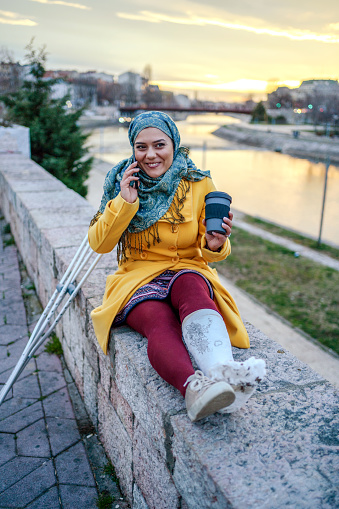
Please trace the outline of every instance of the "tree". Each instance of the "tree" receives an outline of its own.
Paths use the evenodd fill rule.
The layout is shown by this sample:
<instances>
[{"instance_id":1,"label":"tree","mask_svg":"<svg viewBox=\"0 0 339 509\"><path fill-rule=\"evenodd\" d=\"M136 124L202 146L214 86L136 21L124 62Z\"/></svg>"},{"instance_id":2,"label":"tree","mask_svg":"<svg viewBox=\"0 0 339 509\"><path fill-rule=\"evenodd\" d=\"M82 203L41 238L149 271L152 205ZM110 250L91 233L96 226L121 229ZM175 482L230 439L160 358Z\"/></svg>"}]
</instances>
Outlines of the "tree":
<instances>
[{"instance_id":1,"label":"tree","mask_svg":"<svg viewBox=\"0 0 339 509\"><path fill-rule=\"evenodd\" d=\"M26 58L30 67L29 78L24 81L22 87L16 92L1 96L0 100L5 104L7 112L7 120L30 128L31 148L32 159L72 189L85 197L87 193L86 183L93 160L92 156L86 159L89 150L84 145L89 135L83 135L77 123L83 111L83 108L71 112L67 109L66 102L69 98L67 95L60 99L52 99L52 88L57 80L43 80L45 72L46 51L44 46L37 51L33 47L33 38L27 47Z\"/></svg>"},{"instance_id":2,"label":"tree","mask_svg":"<svg viewBox=\"0 0 339 509\"><path fill-rule=\"evenodd\" d=\"M252 117L251 122L262 122L267 121L268 118L267 115L265 108L262 101L260 101L256 106L253 111L252 113Z\"/></svg>"}]
</instances>

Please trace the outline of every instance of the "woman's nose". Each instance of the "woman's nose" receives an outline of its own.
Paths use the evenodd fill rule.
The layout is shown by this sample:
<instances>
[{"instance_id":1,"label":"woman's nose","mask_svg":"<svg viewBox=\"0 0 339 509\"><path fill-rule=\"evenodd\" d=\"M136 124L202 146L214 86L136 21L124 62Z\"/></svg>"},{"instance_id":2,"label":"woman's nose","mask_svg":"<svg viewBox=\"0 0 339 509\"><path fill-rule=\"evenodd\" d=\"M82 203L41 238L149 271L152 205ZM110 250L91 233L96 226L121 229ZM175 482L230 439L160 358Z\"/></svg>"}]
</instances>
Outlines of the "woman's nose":
<instances>
[{"instance_id":1,"label":"woman's nose","mask_svg":"<svg viewBox=\"0 0 339 509\"><path fill-rule=\"evenodd\" d=\"M153 147L149 147L147 150L146 156L148 157L146 158L154 158L156 154L155 155L155 151Z\"/></svg>"}]
</instances>

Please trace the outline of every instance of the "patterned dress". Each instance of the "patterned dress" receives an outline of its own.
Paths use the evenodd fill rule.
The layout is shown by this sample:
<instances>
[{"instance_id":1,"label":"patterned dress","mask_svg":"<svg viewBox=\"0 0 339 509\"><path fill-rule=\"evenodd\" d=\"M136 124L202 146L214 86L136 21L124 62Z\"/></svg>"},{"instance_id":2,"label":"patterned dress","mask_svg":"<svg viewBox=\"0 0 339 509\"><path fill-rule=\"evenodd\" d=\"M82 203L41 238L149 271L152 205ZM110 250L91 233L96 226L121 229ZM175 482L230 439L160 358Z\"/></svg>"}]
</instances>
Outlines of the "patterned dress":
<instances>
[{"instance_id":1,"label":"patterned dress","mask_svg":"<svg viewBox=\"0 0 339 509\"><path fill-rule=\"evenodd\" d=\"M128 314L137 304L146 300L163 300L167 298L174 282L180 275L187 273L193 273L198 275L203 278L209 288L210 296L213 300L213 290L209 280L201 274L198 271L188 270L181 270L177 272L169 270L164 271L164 272L145 285L138 289L132 297L124 307L116 316L113 323L114 326L122 325L125 321Z\"/></svg>"}]
</instances>

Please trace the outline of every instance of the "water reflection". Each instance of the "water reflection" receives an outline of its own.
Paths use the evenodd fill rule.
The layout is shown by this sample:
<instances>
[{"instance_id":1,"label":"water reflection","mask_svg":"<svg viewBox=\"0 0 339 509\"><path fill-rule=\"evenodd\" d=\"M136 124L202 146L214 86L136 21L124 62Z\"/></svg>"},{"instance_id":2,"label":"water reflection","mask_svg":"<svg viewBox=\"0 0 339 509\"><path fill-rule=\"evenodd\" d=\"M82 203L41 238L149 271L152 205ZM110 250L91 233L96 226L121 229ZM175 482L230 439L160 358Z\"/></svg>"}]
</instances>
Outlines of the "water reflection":
<instances>
[{"instance_id":1,"label":"water reflection","mask_svg":"<svg viewBox=\"0 0 339 509\"><path fill-rule=\"evenodd\" d=\"M182 144L191 147L191 155L196 165L210 170L217 188L232 195L234 208L243 212L269 220L298 231L317 237L319 229L325 170L324 164L296 158L282 154L261 150L239 150L230 142L210 134L222 124L240 122L235 118L212 114L206 115L189 116L187 120L178 122ZM95 129L89 141L95 156L112 165L132 154L127 137L127 130L122 127L110 127L103 130ZM331 165L329 171L326 203L322 239L339 244L339 170ZM88 197L92 204L97 207L107 166L93 171L89 182L90 192ZM205 143L208 150L202 150ZM95 186L95 193L91 191Z\"/></svg>"}]
</instances>

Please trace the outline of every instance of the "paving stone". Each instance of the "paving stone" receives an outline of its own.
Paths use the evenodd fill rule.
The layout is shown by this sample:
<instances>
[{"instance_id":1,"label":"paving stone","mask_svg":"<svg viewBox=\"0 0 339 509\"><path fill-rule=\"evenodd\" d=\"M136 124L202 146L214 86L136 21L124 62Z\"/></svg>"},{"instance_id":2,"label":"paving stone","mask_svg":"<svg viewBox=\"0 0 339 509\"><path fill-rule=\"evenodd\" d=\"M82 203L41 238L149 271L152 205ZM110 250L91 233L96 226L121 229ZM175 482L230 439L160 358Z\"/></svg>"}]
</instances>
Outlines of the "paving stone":
<instances>
[{"instance_id":1,"label":"paving stone","mask_svg":"<svg viewBox=\"0 0 339 509\"><path fill-rule=\"evenodd\" d=\"M44 463L45 459L41 458L29 458L17 456L16 457L4 465L0 469L0 492L2 492L10 487L39 467Z\"/></svg>"},{"instance_id":2,"label":"paving stone","mask_svg":"<svg viewBox=\"0 0 339 509\"><path fill-rule=\"evenodd\" d=\"M34 358L29 361L20 375L17 380L20 380L30 375L36 368L35 360ZM5 371L0 374L0 384L2 384L6 383L13 369L14 368L12 368Z\"/></svg>"},{"instance_id":3,"label":"paving stone","mask_svg":"<svg viewBox=\"0 0 339 509\"><path fill-rule=\"evenodd\" d=\"M0 407L0 420L1 420L31 405L37 401L35 399L18 397L15 398L13 397L9 399L4 401Z\"/></svg>"},{"instance_id":4,"label":"paving stone","mask_svg":"<svg viewBox=\"0 0 339 509\"><path fill-rule=\"evenodd\" d=\"M10 357L16 361L17 362L20 358L29 340L28 336L26 331L26 335L23 338L19 339L12 344L8 344L7 348L10 354Z\"/></svg>"},{"instance_id":5,"label":"paving stone","mask_svg":"<svg viewBox=\"0 0 339 509\"><path fill-rule=\"evenodd\" d=\"M95 487L96 485L84 446L82 442L78 442L78 443L56 457L55 462L58 478L60 483L82 485Z\"/></svg>"},{"instance_id":6,"label":"paving stone","mask_svg":"<svg viewBox=\"0 0 339 509\"><path fill-rule=\"evenodd\" d=\"M42 407L42 403L39 401L32 405L0 421L0 432L4 432L17 433L31 424L44 417Z\"/></svg>"},{"instance_id":7,"label":"paving stone","mask_svg":"<svg viewBox=\"0 0 339 509\"><path fill-rule=\"evenodd\" d=\"M40 420L32 424L18 433L17 436L17 449L19 455L32 456L46 457L47 458L51 456L50 447L48 439L48 436L44 419L40 419Z\"/></svg>"},{"instance_id":8,"label":"paving stone","mask_svg":"<svg viewBox=\"0 0 339 509\"><path fill-rule=\"evenodd\" d=\"M42 395L45 396L61 388L65 387L66 383L63 374L55 371L39 371L38 374L40 382L41 390Z\"/></svg>"},{"instance_id":9,"label":"paving stone","mask_svg":"<svg viewBox=\"0 0 339 509\"><path fill-rule=\"evenodd\" d=\"M37 375L32 373L32 374L20 380L17 380L13 386L13 393L15 398L19 396L24 397L40 398L41 394Z\"/></svg>"},{"instance_id":10,"label":"paving stone","mask_svg":"<svg viewBox=\"0 0 339 509\"><path fill-rule=\"evenodd\" d=\"M0 310L0 323L11 325L21 325L26 326L27 322L26 316L26 312L24 306L23 301L15 303L15 308L14 310L13 305L9 308Z\"/></svg>"},{"instance_id":11,"label":"paving stone","mask_svg":"<svg viewBox=\"0 0 339 509\"><path fill-rule=\"evenodd\" d=\"M1 325L0 328L0 345L6 345L11 342L22 338L27 336L27 326L23 325Z\"/></svg>"},{"instance_id":12,"label":"paving stone","mask_svg":"<svg viewBox=\"0 0 339 509\"><path fill-rule=\"evenodd\" d=\"M55 372L62 373L62 365L60 359L57 355L44 352L39 355L36 359L37 367L40 371L50 371Z\"/></svg>"},{"instance_id":13,"label":"paving stone","mask_svg":"<svg viewBox=\"0 0 339 509\"><path fill-rule=\"evenodd\" d=\"M47 418L48 430L49 437L51 445L53 456L55 456L80 440L80 436L75 419L69 419Z\"/></svg>"},{"instance_id":14,"label":"paving stone","mask_svg":"<svg viewBox=\"0 0 339 509\"><path fill-rule=\"evenodd\" d=\"M76 506L82 509L97 509L96 501L98 498L98 494L96 488L87 487L83 486L67 485L63 485L61 484L59 488L60 490L61 498L63 509L74 509L76 500Z\"/></svg>"},{"instance_id":15,"label":"paving stone","mask_svg":"<svg viewBox=\"0 0 339 509\"><path fill-rule=\"evenodd\" d=\"M16 454L15 449L15 438L14 434L4 433L0 433L0 449L1 453L0 458L0 466L7 462L13 458L14 458Z\"/></svg>"},{"instance_id":16,"label":"paving stone","mask_svg":"<svg viewBox=\"0 0 339 509\"><path fill-rule=\"evenodd\" d=\"M24 508L27 509L58 509L61 507L60 505L58 489L56 486L54 486L36 500Z\"/></svg>"},{"instance_id":17,"label":"paving stone","mask_svg":"<svg viewBox=\"0 0 339 509\"><path fill-rule=\"evenodd\" d=\"M65 387L45 398L42 402L46 418L47 417L53 417L73 419L75 418L73 409L71 401L69 396L67 387Z\"/></svg>"},{"instance_id":18,"label":"paving stone","mask_svg":"<svg viewBox=\"0 0 339 509\"><path fill-rule=\"evenodd\" d=\"M5 492L0 495L0 507L16 508L25 506L30 502L34 500L42 493L56 484L56 480L52 461L46 461L45 463L25 477L9 488Z\"/></svg>"}]
</instances>

